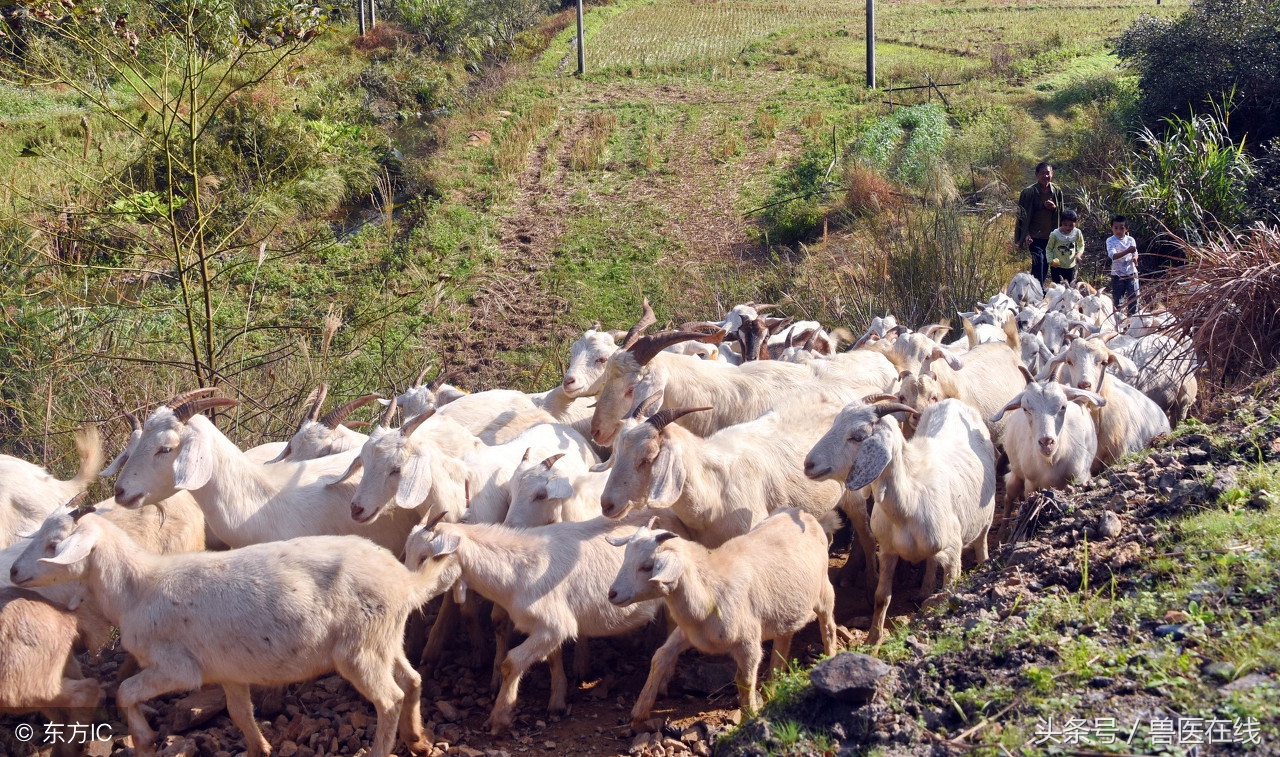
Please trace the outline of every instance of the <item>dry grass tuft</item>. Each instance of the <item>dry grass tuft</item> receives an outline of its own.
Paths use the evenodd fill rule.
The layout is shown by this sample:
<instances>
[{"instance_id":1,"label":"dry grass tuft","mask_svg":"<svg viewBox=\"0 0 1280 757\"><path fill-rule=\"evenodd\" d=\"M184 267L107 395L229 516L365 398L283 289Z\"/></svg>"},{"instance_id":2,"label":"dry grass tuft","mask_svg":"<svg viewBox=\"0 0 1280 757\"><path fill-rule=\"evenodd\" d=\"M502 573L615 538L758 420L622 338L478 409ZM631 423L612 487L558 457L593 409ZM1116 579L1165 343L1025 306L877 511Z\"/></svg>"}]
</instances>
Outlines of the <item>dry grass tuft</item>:
<instances>
[{"instance_id":1,"label":"dry grass tuft","mask_svg":"<svg viewBox=\"0 0 1280 757\"><path fill-rule=\"evenodd\" d=\"M1190 262L1184 266L1170 270L1162 281L1152 287L1155 295L1178 320L1177 331L1190 338L1196 352L1203 359L1206 379L1223 388L1258 377L1275 367L1280 359L1280 228L1259 223L1241 234L1221 233L1203 245L1181 244Z\"/></svg>"},{"instance_id":2,"label":"dry grass tuft","mask_svg":"<svg viewBox=\"0 0 1280 757\"><path fill-rule=\"evenodd\" d=\"M900 195L897 187L873 167L862 161L856 161L845 171L845 209L855 216L872 216L897 206Z\"/></svg>"}]
</instances>

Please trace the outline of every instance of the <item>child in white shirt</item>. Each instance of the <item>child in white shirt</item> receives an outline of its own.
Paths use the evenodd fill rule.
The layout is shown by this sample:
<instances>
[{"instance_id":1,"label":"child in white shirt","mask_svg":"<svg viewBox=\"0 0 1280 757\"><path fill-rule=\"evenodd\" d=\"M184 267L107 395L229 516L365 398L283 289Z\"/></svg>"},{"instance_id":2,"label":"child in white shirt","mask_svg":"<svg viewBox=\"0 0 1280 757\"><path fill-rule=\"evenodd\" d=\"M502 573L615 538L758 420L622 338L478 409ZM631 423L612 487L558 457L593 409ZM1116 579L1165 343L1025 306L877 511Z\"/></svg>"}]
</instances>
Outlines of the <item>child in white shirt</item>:
<instances>
[{"instance_id":1,"label":"child in white shirt","mask_svg":"<svg viewBox=\"0 0 1280 757\"><path fill-rule=\"evenodd\" d=\"M1121 215L1113 216L1110 223L1113 234L1106 242L1107 253L1112 262L1111 271L1111 292L1118 313L1122 306L1131 316L1137 313L1139 305L1139 281L1137 267L1138 252L1135 240L1127 233L1127 219Z\"/></svg>"}]
</instances>

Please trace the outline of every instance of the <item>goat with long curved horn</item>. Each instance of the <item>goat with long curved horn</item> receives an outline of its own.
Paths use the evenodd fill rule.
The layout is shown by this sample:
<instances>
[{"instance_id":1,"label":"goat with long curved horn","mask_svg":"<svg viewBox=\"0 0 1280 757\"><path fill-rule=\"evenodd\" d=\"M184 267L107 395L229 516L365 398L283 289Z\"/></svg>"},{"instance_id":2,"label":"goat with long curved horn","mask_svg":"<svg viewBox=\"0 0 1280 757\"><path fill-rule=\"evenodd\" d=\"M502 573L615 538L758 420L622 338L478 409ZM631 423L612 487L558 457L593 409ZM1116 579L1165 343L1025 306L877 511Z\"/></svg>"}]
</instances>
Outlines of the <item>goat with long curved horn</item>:
<instances>
[{"instance_id":1,"label":"goat with long curved horn","mask_svg":"<svg viewBox=\"0 0 1280 757\"><path fill-rule=\"evenodd\" d=\"M398 407L398 397L393 397L387 406L385 411L379 421L378 425L383 428L389 428Z\"/></svg>"},{"instance_id":2,"label":"goat with long curved horn","mask_svg":"<svg viewBox=\"0 0 1280 757\"><path fill-rule=\"evenodd\" d=\"M640 318L631 328L626 334L623 343L623 349L628 349L639 340L646 329L657 322L656 316L647 299L648 298L644 298L642 304L642 313Z\"/></svg>"},{"instance_id":3,"label":"goat with long curved horn","mask_svg":"<svg viewBox=\"0 0 1280 757\"><path fill-rule=\"evenodd\" d=\"M356 409L380 399L380 394L368 394L343 404L321 417L318 422L331 429L335 429L345 421L346 417Z\"/></svg>"},{"instance_id":4,"label":"goat with long curved horn","mask_svg":"<svg viewBox=\"0 0 1280 757\"><path fill-rule=\"evenodd\" d=\"M711 334L693 331L672 331L641 337L626 349L631 352L639 365L646 365L660 352L672 345L685 341L695 340L706 343L719 344L727 334L723 329Z\"/></svg>"},{"instance_id":5,"label":"goat with long curved horn","mask_svg":"<svg viewBox=\"0 0 1280 757\"><path fill-rule=\"evenodd\" d=\"M202 413L208 410L223 407L233 407L239 404L238 400L221 397L206 397L190 400L173 409L173 413L178 420L185 423L198 413Z\"/></svg>"},{"instance_id":6,"label":"goat with long curved horn","mask_svg":"<svg viewBox=\"0 0 1280 757\"><path fill-rule=\"evenodd\" d=\"M446 372L443 371L432 380L428 385L428 389L433 393L439 391L445 383L463 374L463 370L460 369Z\"/></svg>"},{"instance_id":7,"label":"goat with long curved horn","mask_svg":"<svg viewBox=\"0 0 1280 757\"><path fill-rule=\"evenodd\" d=\"M659 431L688 414L701 411L712 410L710 406L703 407L670 409L659 411L648 418L647 422Z\"/></svg>"},{"instance_id":8,"label":"goat with long curved horn","mask_svg":"<svg viewBox=\"0 0 1280 757\"><path fill-rule=\"evenodd\" d=\"M191 390L175 395L165 402L163 406L172 410L178 407L191 398L218 391L216 387L202 387L202 388Z\"/></svg>"}]
</instances>

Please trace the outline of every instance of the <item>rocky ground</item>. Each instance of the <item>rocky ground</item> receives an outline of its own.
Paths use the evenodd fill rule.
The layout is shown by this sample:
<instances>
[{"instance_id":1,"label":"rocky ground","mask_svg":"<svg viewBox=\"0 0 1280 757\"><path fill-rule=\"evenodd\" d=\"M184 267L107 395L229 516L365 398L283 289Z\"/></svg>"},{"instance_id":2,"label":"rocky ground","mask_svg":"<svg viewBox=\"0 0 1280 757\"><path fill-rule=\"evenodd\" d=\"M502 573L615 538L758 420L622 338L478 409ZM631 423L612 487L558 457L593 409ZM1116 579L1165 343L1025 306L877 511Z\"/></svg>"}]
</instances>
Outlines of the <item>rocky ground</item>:
<instances>
[{"instance_id":1,"label":"rocky ground","mask_svg":"<svg viewBox=\"0 0 1280 757\"><path fill-rule=\"evenodd\" d=\"M900 620L904 626L879 654L897 663L879 670L858 666L836 673L825 694L805 681L725 740L717 754L872 753L887 755L994 754L1280 754L1280 691L1275 664L1275 576L1280 575L1280 543L1222 540L1214 547L1179 545L1180 523L1203 514L1230 509L1264 523L1280 515L1280 491L1253 488L1259 471L1280 471L1280 410L1274 386L1255 397L1233 398L1218 410L1219 422L1161 441L1153 452L1105 472L1083 488L1040 495L1027 504L987 563L967 573L943 609ZM1205 563L1228 566L1227 579L1201 582L1185 593L1172 588L1181 573L1199 577ZM1094 731L1088 739L1050 739L1052 716L1059 730L1072 714ZM842 702L830 696L881 678L869 704ZM1100 730L1111 718L1121 731L1111 744Z\"/></svg>"}]
</instances>

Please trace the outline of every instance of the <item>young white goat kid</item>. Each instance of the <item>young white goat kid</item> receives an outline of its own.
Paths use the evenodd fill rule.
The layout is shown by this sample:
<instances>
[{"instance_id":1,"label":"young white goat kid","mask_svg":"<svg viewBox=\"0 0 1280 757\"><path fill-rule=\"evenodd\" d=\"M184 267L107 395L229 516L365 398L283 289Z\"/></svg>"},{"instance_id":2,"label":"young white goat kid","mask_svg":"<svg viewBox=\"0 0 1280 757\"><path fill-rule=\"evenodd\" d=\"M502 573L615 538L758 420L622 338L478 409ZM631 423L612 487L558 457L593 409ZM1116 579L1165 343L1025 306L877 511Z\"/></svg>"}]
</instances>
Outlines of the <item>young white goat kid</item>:
<instances>
[{"instance_id":1,"label":"young white goat kid","mask_svg":"<svg viewBox=\"0 0 1280 757\"><path fill-rule=\"evenodd\" d=\"M925 593L932 593L936 573L935 562L943 568L944 585L951 586L959 579L962 547L974 546L979 563L987 559L986 535L992 523L996 485L995 454L984 420L974 409L952 398L928 407L920 416L915 436L907 442L892 414L916 411L899 403L856 404L846 407L805 459L806 474L814 478L843 479L850 490L871 486L874 502L870 526L879 547L879 574L872 625L868 639L873 645L880 642L898 560L926 561Z\"/></svg>"},{"instance_id":2,"label":"young white goat kid","mask_svg":"<svg viewBox=\"0 0 1280 757\"><path fill-rule=\"evenodd\" d=\"M483 595L505 611L516 628L529 638L509 651L501 664L502 686L486 725L496 734L512 726L520 678L531 665L547 659L552 673L550 712L563 712L566 707L567 680L562 669L561 646L568 640L621 635L651 622L660 607L656 600L619 608L607 601L608 584L621 567L623 554L605 541L606 536L629 536L654 513L641 512L622 522L601 518L575 523L558 523L531 529L515 529L489 524L442 523L414 530L406 546L406 564L420 573L433 596L459 585Z\"/></svg>"},{"instance_id":3,"label":"young white goat kid","mask_svg":"<svg viewBox=\"0 0 1280 757\"><path fill-rule=\"evenodd\" d=\"M649 716L661 686L669 679L679 654L693 646L707 654L730 654L737 665L736 681L742 708L751 713L759 708L756 680L764 641L773 640L771 674L788 664L792 635L817 618L825 655L835 652L834 590L827 575L827 536L814 516L794 508L777 511L750 532L730 540L713 550L664 530L653 530L653 522L629 537L610 538L612 544L626 547L624 560L609 591L609 600L620 608L661 597L677 627L654 655L647 681L631 713L632 726L638 728Z\"/></svg>"},{"instance_id":4,"label":"young white goat kid","mask_svg":"<svg viewBox=\"0 0 1280 757\"><path fill-rule=\"evenodd\" d=\"M123 646L135 656L144 670L121 683L115 701L125 712L138 756L153 755L155 734L140 707L142 702L167 693L193 690L211 682L223 685L231 718L244 734L249 756L260 757L271 751L254 718L249 694L251 685L283 685L336 671L373 703L378 717L371 757L389 756L397 728L412 754L425 754L430 747L422 732L419 676L404 656L400 643L408 612L426 600L418 582L388 551L358 537L308 537L223 552L163 556L148 554L116 526L97 514L86 514L68 536L35 562L35 569L13 576L20 586L35 586L80 580L107 617L119 626Z\"/></svg>"},{"instance_id":5,"label":"young white goat kid","mask_svg":"<svg viewBox=\"0 0 1280 757\"><path fill-rule=\"evenodd\" d=\"M1091 477L1091 467L1096 454L1097 436L1091 415L1079 402L1102 408L1107 401L1098 394L1050 382L1035 382L1030 372L1024 369L1026 387L993 417L998 420L1010 413L1005 426L1005 446L1011 469L1006 477L1005 502L999 523L1008 518L1013 503L1023 498L1026 493L1048 488L1060 488L1071 483L1086 483Z\"/></svg>"}]
</instances>

